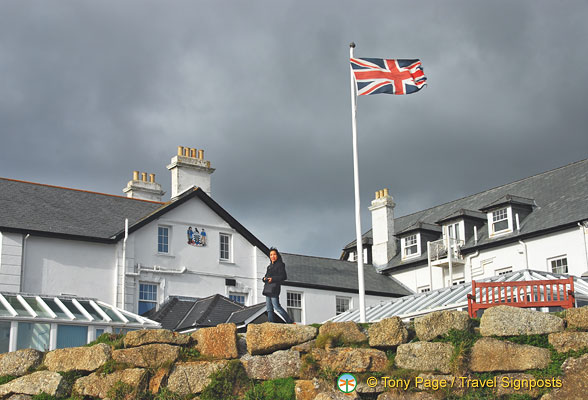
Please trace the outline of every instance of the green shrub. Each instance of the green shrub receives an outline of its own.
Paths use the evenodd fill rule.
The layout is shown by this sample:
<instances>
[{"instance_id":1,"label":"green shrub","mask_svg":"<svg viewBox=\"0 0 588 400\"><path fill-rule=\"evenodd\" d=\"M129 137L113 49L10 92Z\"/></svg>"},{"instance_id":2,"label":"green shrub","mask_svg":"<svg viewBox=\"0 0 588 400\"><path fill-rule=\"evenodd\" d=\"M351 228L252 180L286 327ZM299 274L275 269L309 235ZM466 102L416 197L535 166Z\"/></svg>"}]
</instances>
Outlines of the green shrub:
<instances>
[{"instance_id":1,"label":"green shrub","mask_svg":"<svg viewBox=\"0 0 588 400\"><path fill-rule=\"evenodd\" d=\"M121 381L117 381L107 392L107 397L112 400L124 400L135 399L139 400L140 398L135 391L134 387Z\"/></svg>"},{"instance_id":2,"label":"green shrub","mask_svg":"<svg viewBox=\"0 0 588 400\"><path fill-rule=\"evenodd\" d=\"M295 382L293 378L283 378L263 382L255 384L245 395L245 400L295 400Z\"/></svg>"},{"instance_id":3,"label":"green shrub","mask_svg":"<svg viewBox=\"0 0 588 400\"><path fill-rule=\"evenodd\" d=\"M235 400L239 398L242 393L251 384L251 380L248 378L244 368L239 360L231 360L224 368L214 373L210 376L210 382L201 393L200 400Z\"/></svg>"},{"instance_id":4,"label":"green shrub","mask_svg":"<svg viewBox=\"0 0 588 400\"><path fill-rule=\"evenodd\" d=\"M119 362L114 360L115 359L110 359L101 366L96 372L103 375L107 375L112 373L116 371L119 371L130 368L133 366L131 364Z\"/></svg>"},{"instance_id":5,"label":"green shrub","mask_svg":"<svg viewBox=\"0 0 588 400\"><path fill-rule=\"evenodd\" d=\"M203 358L200 352L194 348L192 347L183 347L180 349L179 360L184 362L202 360Z\"/></svg>"}]
</instances>

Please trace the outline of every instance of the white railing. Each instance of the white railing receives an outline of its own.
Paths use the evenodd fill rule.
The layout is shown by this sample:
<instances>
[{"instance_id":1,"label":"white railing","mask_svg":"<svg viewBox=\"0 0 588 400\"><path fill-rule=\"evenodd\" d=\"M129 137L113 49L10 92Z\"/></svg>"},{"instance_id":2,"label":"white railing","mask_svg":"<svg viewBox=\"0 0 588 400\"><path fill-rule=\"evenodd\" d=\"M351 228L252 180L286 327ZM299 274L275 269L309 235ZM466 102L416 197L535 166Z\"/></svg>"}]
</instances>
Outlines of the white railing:
<instances>
[{"instance_id":1,"label":"white railing","mask_svg":"<svg viewBox=\"0 0 588 400\"><path fill-rule=\"evenodd\" d=\"M452 251L452 259L462 259L460 251L460 247L463 246L464 242L463 240L459 240L452 238L444 238L439 240L435 241L429 243L430 247L429 248L431 253L430 256L431 261L434 262L442 259L446 259L448 254L448 244Z\"/></svg>"}]
</instances>

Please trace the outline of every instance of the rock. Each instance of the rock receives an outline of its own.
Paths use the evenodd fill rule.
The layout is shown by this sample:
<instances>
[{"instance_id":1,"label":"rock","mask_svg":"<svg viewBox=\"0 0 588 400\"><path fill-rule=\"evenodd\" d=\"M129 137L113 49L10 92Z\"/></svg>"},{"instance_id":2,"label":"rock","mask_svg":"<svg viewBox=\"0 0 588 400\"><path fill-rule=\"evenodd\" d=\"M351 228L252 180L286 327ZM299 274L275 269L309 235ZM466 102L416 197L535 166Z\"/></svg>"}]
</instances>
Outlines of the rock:
<instances>
[{"instance_id":1,"label":"rock","mask_svg":"<svg viewBox=\"0 0 588 400\"><path fill-rule=\"evenodd\" d=\"M295 345L303 343L315 338L317 334L317 329L311 326L301 325L291 325L272 323L265 323L261 324L249 324L247 328L247 334L246 336L248 352L252 355L258 355L271 353L277 350L287 349Z\"/></svg>"},{"instance_id":2,"label":"rock","mask_svg":"<svg viewBox=\"0 0 588 400\"><path fill-rule=\"evenodd\" d=\"M182 345L187 345L190 341L190 336L174 332L164 329L156 329L152 330L141 330L131 331L127 333L123 340L125 347L135 347L144 345L157 343L161 344Z\"/></svg>"},{"instance_id":3,"label":"rock","mask_svg":"<svg viewBox=\"0 0 588 400\"><path fill-rule=\"evenodd\" d=\"M156 394L160 391L161 387L165 386L169 373L169 368L159 368L153 375L149 380L148 388L151 393Z\"/></svg>"},{"instance_id":4,"label":"rock","mask_svg":"<svg viewBox=\"0 0 588 400\"><path fill-rule=\"evenodd\" d=\"M497 397L513 395L521 395L526 394L533 398L539 397L539 388L536 386L530 390L530 382L538 380L533 375L522 373L509 373L496 376L497 386L494 392Z\"/></svg>"},{"instance_id":5,"label":"rock","mask_svg":"<svg viewBox=\"0 0 588 400\"><path fill-rule=\"evenodd\" d=\"M588 306L583 306L585 307L567 309L565 315L565 320L566 318L568 328L580 329L584 330L588 330Z\"/></svg>"},{"instance_id":6,"label":"rock","mask_svg":"<svg viewBox=\"0 0 588 400\"><path fill-rule=\"evenodd\" d=\"M118 371L105 375L96 372L84 377L77 379L73 388L73 393L80 396L86 396L97 397L102 399L107 397L109 391L119 382L129 386L134 389L134 393L142 392L145 388L147 383L147 372L145 369L138 368L134 369L127 369Z\"/></svg>"},{"instance_id":7,"label":"rock","mask_svg":"<svg viewBox=\"0 0 588 400\"><path fill-rule=\"evenodd\" d=\"M15 379L3 385L0 385L0 399L10 394L16 394L35 395L41 392L57 397L66 396L69 394L69 387L66 381L59 373L50 371L39 371Z\"/></svg>"},{"instance_id":8,"label":"rock","mask_svg":"<svg viewBox=\"0 0 588 400\"><path fill-rule=\"evenodd\" d=\"M152 368L156 368L166 364L171 364L179 358L180 347L167 344L150 344L148 345L112 351L112 357L115 361L128 364L135 367Z\"/></svg>"},{"instance_id":9,"label":"rock","mask_svg":"<svg viewBox=\"0 0 588 400\"><path fill-rule=\"evenodd\" d=\"M585 399L588 391L588 353L576 359L568 358L561 366L563 374L561 378L553 378L549 380L551 387L558 387L554 390L541 398L544 399L554 400L575 399Z\"/></svg>"},{"instance_id":10,"label":"rock","mask_svg":"<svg viewBox=\"0 0 588 400\"><path fill-rule=\"evenodd\" d=\"M171 391L183 396L199 393L210 383L210 375L226 366L229 361L223 360L209 362L205 361L180 363L176 363L169 375L167 388Z\"/></svg>"},{"instance_id":11,"label":"rock","mask_svg":"<svg viewBox=\"0 0 588 400\"><path fill-rule=\"evenodd\" d=\"M369 341L369 345L372 347L394 347L406 342L408 338L408 332L402 321L399 317L392 317L380 321L371 325L368 331Z\"/></svg>"},{"instance_id":12,"label":"rock","mask_svg":"<svg viewBox=\"0 0 588 400\"><path fill-rule=\"evenodd\" d=\"M64 372L76 370L77 371L94 371L111 359L112 352L109 345L101 343L90 347L82 347L59 349L48 352L43 363L50 371L57 371Z\"/></svg>"},{"instance_id":13,"label":"rock","mask_svg":"<svg viewBox=\"0 0 588 400\"><path fill-rule=\"evenodd\" d=\"M438 371L442 373L449 373L451 360L453 351L453 345L446 343L415 342L415 343L402 344L398 346L395 361L395 365L400 368L424 371Z\"/></svg>"},{"instance_id":14,"label":"rock","mask_svg":"<svg viewBox=\"0 0 588 400\"><path fill-rule=\"evenodd\" d=\"M448 333L451 329L460 330L469 330L471 326L471 322L467 311L437 311L415 319L414 323L415 327L415 331L418 338L423 341L428 341Z\"/></svg>"},{"instance_id":15,"label":"rock","mask_svg":"<svg viewBox=\"0 0 588 400\"><path fill-rule=\"evenodd\" d=\"M43 359L43 353L34 349L24 349L13 352L0 354L0 376L10 375L15 376L21 376L40 365Z\"/></svg>"},{"instance_id":16,"label":"rock","mask_svg":"<svg viewBox=\"0 0 588 400\"><path fill-rule=\"evenodd\" d=\"M325 383L316 379L310 380L297 380L295 386L295 400L314 400L319 393L323 391L327 390Z\"/></svg>"},{"instance_id":17,"label":"rock","mask_svg":"<svg viewBox=\"0 0 588 400\"><path fill-rule=\"evenodd\" d=\"M309 353L312 349L316 347L316 339L314 339L309 341L292 347L291 350L296 351L297 351L304 354Z\"/></svg>"},{"instance_id":18,"label":"rock","mask_svg":"<svg viewBox=\"0 0 588 400\"><path fill-rule=\"evenodd\" d=\"M241 360L249 378L261 380L269 380L281 378L295 377L299 377L301 366L301 362L300 353L296 351L286 350L277 351L269 355L261 356L255 356L245 355Z\"/></svg>"},{"instance_id":19,"label":"rock","mask_svg":"<svg viewBox=\"0 0 588 400\"><path fill-rule=\"evenodd\" d=\"M415 392L404 391L400 392L387 392L380 394L377 398L377 400L437 400L437 397L432 394L425 392Z\"/></svg>"},{"instance_id":20,"label":"rock","mask_svg":"<svg viewBox=\"0 0 588 400\"><path fill-rule=\"evenodd\" d=\"M540 348L528 345L523 345L491 338L482 338L475 343L470 354L470 370L474 372L515 371L524 371L530 369L541 369L547 367L550 361L550 352L548 349Z\"/></svg>"},{"instance_id":21,"label":"rock","mask_svg":"<svg viewBox=\"0 0 588 400\"><path fill-rule=\"evenodd\" d=\"M235 324L231 323L229 324L221 324L215 327L206 328L202 328L191 334L191 337L198 342L197 343L196 348L202 355L218 359L230 359L238 357L237 340L237 329Z\"/></svg>"},{"instance_id":22,"label":"rock","mask_svg":"<svg viewBox=\"0 0 588 400\"><path fill-rule=\"evenodd\" d=\"M549 343L553 346L556 351L561 352L566 352L572 350L579 350L583 348L588 347L588 332L571 332L561 332L549 334L548 339Z\"/></svg>"},{"instance_id":23,"label":"rock","mask_svg":"<svg viewBox=\"0 0 588 400\"><path fill-rule=\"evenodd\" d=\"M481 318L480 327L480 332L482 336L510 336L540 334L546 334L556 332L560 332L564 330L564 323L563 319L553 315L537 311L508 306L496 306L486 310Z\"/></svg>"},{"instance_id":24,"label":"rock","mask_svg":"<svg viewBox=\"0 0 588 400\"><path fill-rule=\"evenodd\" d=\"M337 373L349 372L353 373L370 371L371 372L381 372L385 371L388 361L385 353L376 349L352 348L344 348L322 349L316 348L311 351L311 356L318 363L321 368L328 368Z\"/></svg>"},{"instance_id":25,"label":"rock","mask_svg":"<svg viewBox=\"0 0 588 400\"><path fill-rule=\"evenodd\" d=\"M31 400L34 398L30 395L20 394L16 394L11 396L6 400Z\"/></svg>"},{"instance_id":26,"label":"rock","mask_svg":"<svg viewBox=\"0 0 588 400\"><path fill-rule=\"evenodd\" d=\"M323 336L328 335L340 339L346 345L353 343L358 343L363 342L367 340L367 337L360 329L356 322L350 321L345 322L328 322L322 325L319 329L319 335Z\"/></svg>"}]
</instances>

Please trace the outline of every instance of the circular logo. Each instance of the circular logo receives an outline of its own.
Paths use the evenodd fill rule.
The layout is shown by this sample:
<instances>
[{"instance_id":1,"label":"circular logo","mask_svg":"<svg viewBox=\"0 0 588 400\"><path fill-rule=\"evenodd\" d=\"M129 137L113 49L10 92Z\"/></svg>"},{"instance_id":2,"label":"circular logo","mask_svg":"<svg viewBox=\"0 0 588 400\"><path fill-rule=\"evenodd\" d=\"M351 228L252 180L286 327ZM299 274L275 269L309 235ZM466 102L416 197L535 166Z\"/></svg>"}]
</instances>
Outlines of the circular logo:
<instances>
[{"instance_id":1,"label":"circular logo","mask_svg":"<svg viewBox=\"0 0 588 400\"><path fill-rule=\"evenodd\" d=\"M344 374L343 374L337 378L337 386L341 392L346 393L351 393L356 389L357 383L357 379L352 374L346 373Z\"/></svg>"}]
</instances>

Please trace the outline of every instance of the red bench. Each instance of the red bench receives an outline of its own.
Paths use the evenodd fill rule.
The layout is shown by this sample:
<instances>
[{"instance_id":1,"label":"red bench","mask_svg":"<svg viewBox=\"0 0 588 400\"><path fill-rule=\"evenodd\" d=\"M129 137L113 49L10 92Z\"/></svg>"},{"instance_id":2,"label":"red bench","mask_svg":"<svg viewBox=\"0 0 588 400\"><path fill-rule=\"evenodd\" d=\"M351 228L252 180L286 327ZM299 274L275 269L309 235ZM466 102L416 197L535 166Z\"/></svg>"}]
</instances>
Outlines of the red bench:
<instances>
[{"instance_id":1,"label":"red bench","mask_svg":"<svg viewBox=\"0 0 588 400\"><path fill-rule=\"evenodd\" d=\"M485 309L495 306L506 305L517 307L554 307L571 308L575 306L574 283L573 276L567 279L547 280L503 282L480 282L472 281L472 294L468 294L468 311L471 318L476 316L478 310Z\"/></svg>"}]
</instances>

